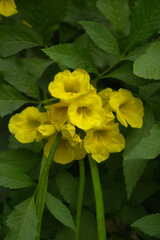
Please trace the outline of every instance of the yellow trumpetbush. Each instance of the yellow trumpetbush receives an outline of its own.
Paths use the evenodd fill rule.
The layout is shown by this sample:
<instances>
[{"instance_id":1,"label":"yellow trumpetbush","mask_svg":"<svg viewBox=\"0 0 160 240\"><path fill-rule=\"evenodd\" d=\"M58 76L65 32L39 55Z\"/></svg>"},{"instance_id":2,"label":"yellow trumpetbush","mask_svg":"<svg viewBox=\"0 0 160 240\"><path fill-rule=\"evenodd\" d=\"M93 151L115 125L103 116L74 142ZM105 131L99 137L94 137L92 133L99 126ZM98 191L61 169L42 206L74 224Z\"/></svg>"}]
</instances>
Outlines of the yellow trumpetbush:
<instances>
[{"instance_id":1,"label":"yellow trumpetbush","mask_svg":"<svg viewBox=\"0 0 160 240\"><path fill-rule=\"evenodd\" d=\"M104 119L104 114L102 110L102 102L101 98L98 95L90 93L89 94L82 96L77 99L70 104L68 110L68 117L70 122L74 125L81 129L86 130L88 130L95 127L99 127Z\"/></svg>"},{"instance_id":2,"label":"yellow trumpetbush","mask_svg":"<svg viewBox=\"0 0 160 240\"><path fill-rule=\"evenodd\" d=\"M111 122L115 119L115 117L112 111L113 111L113 110L109 104L109 100L111 93L112 95L113 90L111 88L107 88L103 90L98 93L98 94L101 98L102 100L103 108L105 116L105 123L107 124Z\"/></svg>"},{"instance_id":3,"label":"yellow trumpetbush","mask_svg":"<svg viewBox=\"0 0 160 240\"><path fill-rule=\"evenodd\" d=\"M58 146L56 150L54 155L53 160L54 161L61 164L66 164L71 162L74 160L79 160L84 158L86 154L86 152L82 144L82 139L80 143L76 143L75 146L73 146L74 139L68 139L62 136L62 137ZM48 142L46 144L44 148L44 153L46 157L48 157L50 150L53 144L57 134L55 134L48 138ZM73 141L72 144L71 146L70 141Z\"/></svg>"},{"instance_id":4,"label":"yellow trumpetbush","mask_svg":"<svg viewBox=\"0 0 160 240\"><path fill-rule=\"evenodd\" d=\"M43 138L38 130L38 129L40 126L48 121L48 117L46 113L40 113L38 109L34 107L29 107L25 109L20 113L16 114L13 116L11 118L9 122L9 130L13 135L14 133L15 137L19 142L24 143L29 143L35 141L33 140L39 141Z\"/></svg>"},{"instance_id":5,"label":"yellow trumpetbush","mask_svg":"<svg viewBox=\"0 0 160 240\"><path fill-rule=\"evenodd\" d=\"M66 70L55 75L54 80L55 81L50 82L49 87L49 91L53 97L60 99L65 102L69 103L80 96L84 95L88 93L90 89L90 77L88 73L85 70L81 69L77 69L71 73L69 70Z\"/></svg>"},{"instance_id":6,"label":"yellow trumpetbush","mask_svg":"<svg viewBox=\"0 0 160 240\"><path fill-rule=\"evenodd\" d=\"M14 0L0 0L0 14L6 17L10 16L17 13L16 6Z\"/></svg>"},{"instance_id":7,"label":"yellow trumpetbush","mask_svg":"<svg viewBox=\"0 0 160 240\"><path fill-rule=\"evenodd\" d=\"M74 147L75 153L75 159L78 160L82 159L86 156L86 152L83 146L83 142L81 138L80 138L78 134L76 134L76 130L75 126L69 123L63 126L61 131L62 133L63 138L68 140L69 144L73 147Z\"/></svg>"},{"instance_id":8,"label":"yellow trumpetbush","mask_svg":"<svg viewBox=\"0 0 160 240\"><path fill-rule=\"evenodd\" d=\"M65 103L61 101L61 102L46 106L45 107L47 110L48 115L50 123L52 123L57 129L57 131L60 131L62 126L64 125L67 120L68 116L67 118L68 104Z\"/></svg>"},{"instance_id":9,"label":"yellow trumpetbush","mask_svg":"<svg viewBox=\"0 0 160 240\"><path fill-rule=\"evenodd\" d=\"M117 114L117 118L121 124L127 127L129 123L129 125L134 128L141 128L143 124L143 120L144 110L143 103L141 100L141 99L134 97L131 92L125 89L119 89L118 91L114 91L110 96L109 104Z\"/></svg>"},{"instance_id":10,"label":"yellow trumpetbush","mask_svg":"<svg viewBox=\"0 0 160 240\"><path fill-rule=\"evenodd\" d=\"M118 123L113 124L103 125L98 128L95 128L90 130L86 132L86 135L84 139L84 146L85 150L89 153L91 153L93 159L97 161L99 163L107 159L111 153L119 152L124 149L125 145L125 140L122 134L119 133L119 128Z\"/></svg>"}]
</instances>

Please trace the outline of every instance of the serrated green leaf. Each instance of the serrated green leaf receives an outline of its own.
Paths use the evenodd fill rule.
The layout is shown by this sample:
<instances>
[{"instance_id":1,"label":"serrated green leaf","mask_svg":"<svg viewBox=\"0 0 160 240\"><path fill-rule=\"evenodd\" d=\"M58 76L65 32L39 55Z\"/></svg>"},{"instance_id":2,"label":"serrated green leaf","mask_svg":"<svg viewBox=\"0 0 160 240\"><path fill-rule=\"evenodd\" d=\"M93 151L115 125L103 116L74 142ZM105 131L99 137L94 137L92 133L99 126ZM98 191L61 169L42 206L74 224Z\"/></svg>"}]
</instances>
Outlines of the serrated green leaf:
<instances>
[{"instance_id":1,"label":"serrated green leaf","mask_svg":"<svg viewBox=\"0 0 160 240\"><path fill-rule=\"evenodd\" d=\"M32 179L18 168L4 163L0 163L0 186L6 187L12 189L18 189L31 186L35 184L34 183Z\"/></svg>"},{"instance_id":2,"label":"serrated green leaf","mask_svg":"<svg viewBox=\"0 0 160 240\"><path fill-rule=\"evenodd\" d=\"M62 203L62 201L56 198L52 195L49 193L47 193L46 198L46 204L49 210L55 218L65 225L69 227L75 231L75 225L73 221L73 219L68 208Z\"/></svg>"},{"instance_id":3,"label":"serrated green leaf","mask_svg":"<svg viewBox=\"0 0 160 240\"><path fill-rule=\"evenodd\" d=\"M42 46L42 41L40 37L35 31L28 27L23 24L18 24L14 26L8 25L0 25L0 56L5 57L7 57L19 52L20 51L24 49L25 49L37 46Z\"/></svg>"},{"instance_id":4,"label":"serrated green leaf","mask_svg":"<svg viewBox=\"0 0 160 240\"><path fill-rule=\"evenodd\" d=\"M139 78L133 74L133 64L130 62L128 62L124 64L114 71L110 73L103 77L109 78L111 78L109 77L114 78L122 81L130 85L135 86L141 86L147 83L148 81L144 80L146 79Z\"/></svg>"},{"instance_id":5,"label":"serrated green leaf","mask_svg":"<svg viewBox=\"0 0 160 240\"><path fill-rule=\"evenodd\" d=\"M145 86L141 86L139 89L139 93L140 97L141 97L148 100L149 102L149 99L152 99L154 94L156 94L156 93L160 88L160 81L159 81L152 83L148 84Z\"/></svg>"},{"instance_id":6,"label":"serrated green leaf","mask_svg":"<svg viewBox=\"0 0 160 240\"><path fill-rule=\"evenodd\" d=\"M105 51L114 55L119 56L120 52L119 51L119 47L117 42L115 38L110 32L107 28L100 24L95 22L87 21L81 21L80 23L84 28L86 32L87 32L90 37L99 48Z\"/></svg>"},{"instance_id":7,"label":"serrated green leaf","mask_svg":"<svg viewBox=\"0 0 160 240\"><path fill-rule=\"evenodd\" d=\"M98 0L97 2L97 6L98 8L102 13L105 17L106 19L110 21L113 27L113 28L118 29L124 32L125 32L127 23L128 23L128 20L130 13L128 2L128 0Z\"/></svg>"},{"instance_id":8,"label":"serrated green leaf","mask_svg":"<svg viewBox=\"0 0 160 240\"><path fill-rule=\"evenodd\" d=\"M39 155L32 152L28 150L24 149L9 149L0 153L0 164L6 164L11 166L16 167L20 169L25 172L29 171L33 166L34 164L38 162L39 158Z\"/></svg>"},{"instance_id":9,"label":"serrated green leaf","mask_svg":"<svg viewBox=\"0 0 160 240\"><path fill-rule=\"evenodd\" d=\"M92 57L89 52L88 49L80 47L74 44L58 44L60 45L53 46L49 48L41 50L53 60L67 67L74 69L78 68L82 68L89 72L98 73L94 63Z\"/></svg>"},{"instance_id":10,"label":"serrated green leaf","mask_svg":"<svg viewBox=\"0 0 160 240\"><path fill-rule=\"evenodd\" d=\"M82 213L81 226L80 231L79 240L85 240L83 239L92 240L96 240L98 239L97 232L96 222L95 215L94 216L93 212L87 210L83 210ZM75 233L71 229L64 227L62 228L60 228L56 235L55 240L63 240L61 239L70 240L74 240L75 238Z\"/></svg>"},{"instance_id":11,"label":"serrated green leaf","mask_svg":"<svg viewBox=\"0 0 160 240\"><path fill-rule=\"evenodd\" d=\"M78 189L78 183L74 177L71 174L64 170L60 169L61 170L57 172L55 176L56 183L59 190L64 199L67 203L71 204L72 207L76 207L77 203Z\"/></svg>"},{"instance_id":12,"label":"serrated green leaf","mask_svg":"<svg viewBox=\"0 0 160 240\"><path fill-rule=\"evenodd\" d=\"M152 215L145 216L141 218L134 222L131 226L140 230L146 234L148 234L148 235L153 237L160 238L160 214L150 214Z\"/></svg>"},{"instance_id":13,"label":"serrated green leaf","mask_svg":"<svg viewBox=\"0 0 160 240\"><path fill-rule=\"evenodd\" d=\"M37 86L36 79L32 73L26 67L23 63L23 60L20 59L15 57L11 57L6 59L0 58L0 72L4 78L5 81L12 85L20 91L32 97L39 99L40 97L40 95L39 90Z\"/></svg>"},{"instance_id":14,"label":"serrated green leaf","mask_svg":"<svg viewBox=\"0 0 160 240\"><path fill-rule=\"evenodd\" d=\"M156 172L158 167L158 163L155 161L150 161L148 162L143 174L137 183L135 189L134 187L133 192L131 196L130 202L132 206L134 206L139 205L139 204L144 202L147 199L154 195L160 189L160 185L155 178L156 178L155 175Z\"/></svg>"},{"instance_id":15,"label":"serrated green leaf","mask_svg":"<svg viewBox=\"0 0 160 240\"><path fill-rule=\"evenodd\" d=\"M26 70L30 72L35 78L35 79L39 79L46 69L46 68L52 64L53 64L53 61L46 59L40 58L29 57L25 58L21 58L21 63L25 66Z\"/></svg>"},{"instance_id":16,"label":"serrated green leaf","mask_svg":"<svg viewBox=\"0 0 160 240\"><path fill-rule=\"evenodd\" d=\"M139 0L136 4L135 8L134 9L133 15L131 23L131 26L129 38L129 43L128 48L132 47L132 46L141 41L146 39L151 36L159 30L160 22L160 13L159 15L160 9L160 1L158 0Z\"/></svg>"},{"instance_id":17,"label":"serrated green leaf","mask_svg":"<svg viewBox=\"0 0 160 240\"><path fill-rule=\"evenodd\" d=\"M24 1L19 0L15 0L16 5L19 13L26 22L28 23L37 31L43 36L44 41L48 41L52 37L53 33L57 28L58 27L58 23L65 17L67 10L69 0L58 1L60 0L37 0L31 1L33 0L22 0Z\"/></svg>"},{"instance_id":18,"label":"serrated green leaf","mask_svg":"<svg viewBox=\"0 0 160 240\"><path fill-rule=\"evenodd\" d=\"M134 159L152 159L156 157L160 154L160 140L159 142L160 136L160 124L156 124L155 126L154 124L151 130L150 135L143 138L138 142L136 143L138 144L127 153L125 155L125 160Z\"/></svg>"},{"instance_id":19,"label":"serrated green leaf","mask_svg":"<svg viewBox=\"0 0 160 240\"><path fill-rule=\"evenodd\" d=\"M3 117L6 115L11 113L19 108L28 102L28 99L22 95L19 91L12 87L7 85L1 84L0 85L0 116Z\"/></svg>"},{"instance_id":20,"label":"serrated green leaf","mask_svg":"<svg viewBox=\"0 0 160 240\"><path fill-rule=\"evenodd\" d=\"M125 178L126 186L127 196L128 200L131 196L133 189L136 185L137 182L140 178L143 173L148 161L149 160L143 159L131 159L129 160L124 160L123 163L123 170Z\"/></svg>"},{"instance_id":21,"label":"serrated green leaf","mask_svg":"<svg viewBox=\"0 0 160 240\"><path fill-rule=\"evenodd\" d=\"M137 158L136 160L135 158L129 159L125 156L131 152L134 152L134 150L139 144L144 137L149 135L150 131L150 130L155 122L154 116L152 110L147 106L146 105L144 112L145 112L144 119L143 127L140 129L131 129L129 133L128 134L126 141L126 145L124 153L123 168L125 179L127 195L129 199L131 195L134 187L135 187L137 182L140 178L143 173L149 159ZM143 152L144 150L142 147L141 151Z\"/></svg>"},{"instance_id":22,"label":"serrated green leaf","mask_svg":"<svg viewBox=\"0 0 160 240\"><path fill-rule=\"evenodd\" d=\"M160 42L157 42L155 43L149 47L145 54L136 59L135 63L134 64L134 74L138 75L139 76L144 78L149 79L159 80L160 78Z\"/></svg>"},{"instance_id":23,"label":"serrated green leaf","mask_svg":"<svg viewBox=\"0 0 160 240\"><path fill-rule=\"evenodd\" d=\"M37 226L38 220L36 215L36 211L35 207L34 200L33 198L30 198L26 200L17 205L13 211L12 211L7 220L7 225L11 228L5 240L35 240L35 239L37 235Z\"/></svg>"}]
</instances>

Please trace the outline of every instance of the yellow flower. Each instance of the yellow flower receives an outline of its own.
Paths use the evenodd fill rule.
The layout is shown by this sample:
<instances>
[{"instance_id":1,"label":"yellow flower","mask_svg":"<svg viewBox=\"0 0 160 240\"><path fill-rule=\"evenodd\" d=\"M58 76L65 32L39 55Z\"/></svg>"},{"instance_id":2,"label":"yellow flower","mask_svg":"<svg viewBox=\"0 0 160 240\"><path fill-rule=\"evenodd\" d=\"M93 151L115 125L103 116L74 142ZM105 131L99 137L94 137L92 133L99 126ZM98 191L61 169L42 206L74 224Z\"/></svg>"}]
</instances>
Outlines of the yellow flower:
<instances>
[{"instance_id":1,"label":"yellow flower","mask_svg":"<svg viewBox=\"0 0 160 240\"><path fill-rule=\"evenodd\" d=\"M0 0L0 14L6 17L10 16L17 13L16 6L14 0Z\"/></svg>"},{"instance_id":2,"label":"yellow flower","mask_svg":"<svg viewBox=\"0 0 160 240\"><path fill-rule=\"evenodd\" d=\"M40 125L38 128L38 132L44 137L48 137L52 135L57 132L55 125L51 124L42 124L44 125Z\"/></svg>"},{"instance_id":3,"label":"yellow flower","mask_svg":"<svg viewBox=\"0 0 160 240\"><path fill-rule=\"evenodd\" d=\"M61 128L67 120L67 114L68 108L68 104L67 104L63 102L60 102L58 103L46 106L45 107L47 110L48 115L50 123L54 124L57 129L58 132L59 130L60 132Z\"/></svg>"},{"instance_id":4,"label":"yellow flower","mask_svg":"<svg viewBox=\"0 0 160 240\"><path fill-rule=\"evenodd\" d=\"M116 113L117 114L117 118L121 124L127 127L129 123L129 125L134 128L141 128L143 124L143 120L144 110L142 101L138 98L135 98L130 91L123 89L119 89L119 90L112 93L110 97L109 103L110 105Z\"/></svg>"},{"instance_id":5,"label":"yellow flower","mask_svg":"<svg viewBox=\"0 0 160 240\"><path fill-rule=\"evenodd\" d=\"M77 69L71 73L69 70L66 70L62 72L60 72L54 77L54 81L49 84L49 91L53 97L60 99L65 102L69 103L80 96L84 95L88 93L90 89L90 77L88 73L85 70L81 69Z\"/></svg>"},{"instance_id":6,"label":"yellow flower","mask_svg":"<svg viewBox=\"0 0 160 240\"><path fill-rule=\"evenodd\" d=\"M125 141L123 135L119 133L119 130L118 123L114 124L110 124L102 126L98 128L92 129L86 132L87 134L84 139L84 146L85 150L89 153L91 153L93 159L97 161L99 163L107 159L111 153L119 152L124 149L125 145Z\"/></svg>"},{"instance_id":7,"label":"yellow flower","mask_svg":"<svg viewBox=\"0 0 160 240\"><path fill-rule=\"evenodd\" d=\"M104 119L104 115L102 109L102 102L101 98L98 95L90 93L88 95L82 96L77 99L73 102L71 103L68 109L68 117L70 122L74 125L81 129L86 130L88 130L95 127L99 127Z\"/></svg>"},{"instance_id":8,"label":"yellow flower","mask_svg":"<svg viewBox=\"0 0 160 240\"><path fill-rule=\"evenodd\" d=\"M47 122L48 118L48 117L46 113L40 113L38 109L34 107L29 107L25 109L20 113L16 114L13 116L11 118L9 122L9 130L13 135L14 133L15 137L19 142L24 143L29 143L35 141L33 140L39 141L43 138L42 137L40 133L38 131L39 126Z\"/></svg>"},{"instance_id":9,"label":"yellow flower","mask_svg":"<svg viewBox=\"0 0 160 240\"><path fill-rule=\"evenodd\" d=\"M113 90L111 88L107 88L103 90L98 93L98 94L101 98L102 99L103 109L105 116L105 123L107 124L111 122L115 119L115 117L112 111L113 111L113 110L109 104L109 100L111 93L112 95Z\"/></svg>"},{"instance_id":10,"label":"yellow flower","mask_svg":"<svg viewBox=\"0 0 160 240\"><path fill-rule=\"evenodd\" d=\"M84 158L86 154L86 152L82 144L82 139L81 141L78 145L76 142L75 146L71 145L70 142L71 141L75 142L74 141L73 139L69 141L69 139L65 138L64 139L63 135L58 146L56 150L54 155L53 160L54 161L61 164L66 164L71 162L74 160L79 160ZM48 142L46 144L44 148L44 153L46 157L48 157L50 150L53 144L56 137L56 134L55 134L48 138Z\"/></svg>"}]
</instances>

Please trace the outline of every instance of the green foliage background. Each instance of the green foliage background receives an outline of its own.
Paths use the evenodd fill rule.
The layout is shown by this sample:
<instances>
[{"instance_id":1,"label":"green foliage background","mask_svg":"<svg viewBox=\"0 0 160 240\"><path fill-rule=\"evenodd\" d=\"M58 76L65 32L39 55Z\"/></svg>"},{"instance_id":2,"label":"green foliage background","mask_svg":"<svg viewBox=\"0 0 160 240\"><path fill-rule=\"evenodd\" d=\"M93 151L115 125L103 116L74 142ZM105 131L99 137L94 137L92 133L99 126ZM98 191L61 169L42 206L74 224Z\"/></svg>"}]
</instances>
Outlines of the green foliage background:
<instances>
[{"instance_id":1,"label":"green foliage background","mask_svg":"<svg viewBox=\"0 0 160 240\"><path fill-rule=\"evenodd\" d=\"M44 143L20 144L14 137L9 134L7 125L10 117L27 106L33 105L42 110L42 100L50 98L47 87L56 73L65 69L85 68L90 74L92 83L97 85L98 90L110 87L114 89L125 88L131 91L137 97L143 99L145 110L144 123L141 129L122 128L121 130L126 138L126 147L123 153L112 154L109 159L99 165L104 201L107 231L109 240L149 240L160 239L160 126L160 0L154 0L31 0L15 0L19 14L7 18L3 18L0 24L0 159L0 240L34 240L37 235L37 219L33 196L38 179L40 164ZM78 162L74 161L73 163L63 166L53 163L50 171L49 184L45 210L43 218L41 240L74 240L75 219L78 189ZM86 178L80 240L97 240L94 193L87 158L85 162L86 172ZM26 21L31 27L23 24L22 20Z\"/></svg>"}]
</instances>

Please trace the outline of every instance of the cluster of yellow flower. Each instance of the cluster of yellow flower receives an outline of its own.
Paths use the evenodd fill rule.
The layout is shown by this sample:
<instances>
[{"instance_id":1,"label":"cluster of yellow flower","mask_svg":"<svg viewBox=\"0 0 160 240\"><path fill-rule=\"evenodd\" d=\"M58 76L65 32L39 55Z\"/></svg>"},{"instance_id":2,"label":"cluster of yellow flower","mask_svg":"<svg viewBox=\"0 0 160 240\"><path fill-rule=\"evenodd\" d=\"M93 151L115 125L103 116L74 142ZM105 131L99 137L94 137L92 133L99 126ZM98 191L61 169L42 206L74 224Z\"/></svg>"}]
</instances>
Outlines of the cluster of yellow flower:
<instances>
[{"instance_id":1,"label":"cluster of yellow flower","mask_svg":"<svg viewBox=\"0 0 160 240\"><path fill-rule=\"evenodd\" d=\"M10 16L17 13L16 6L14 0L0 0L0 14L6 17Z\"/></svg>"},{"instance_id":2,"label":"cluster of yellow flower","mask_svg":"<svg viewBox=\"0 0 160 240\"><path fill-rule=\"evenodd\" d=\"M141 100L134 97L130 91L124 89L120 89L114 92L111 88L107 88L97 93L96 89L90 84L90 76L84 69L77 69L71 73L68 69L57 74L54 79L49 85L49 91L53 97L60 99L61 100L57 103L45 106L46 112L41 113L36 107L29 107L25 109L20 113L16 114L10 119L9 126L10 132L14 134L17 140L23 143L33 142L34 140L39 141L43 138L49 139L44 148L44 153L47 157L58 132L61 131L62 137L54 156L54 161L63 164L69 163L75 159L78 160L83 159L87 153L91 153L93 159L99 162L103 161L109 157L110 153L120 152L125 146L125 140L123 136L119 131L119 124L114 122L115 118L115 112L119 122L126 127L129 125L136 128L141 128L143 123L143 104Z\"/></svg>"}]
</instances>

